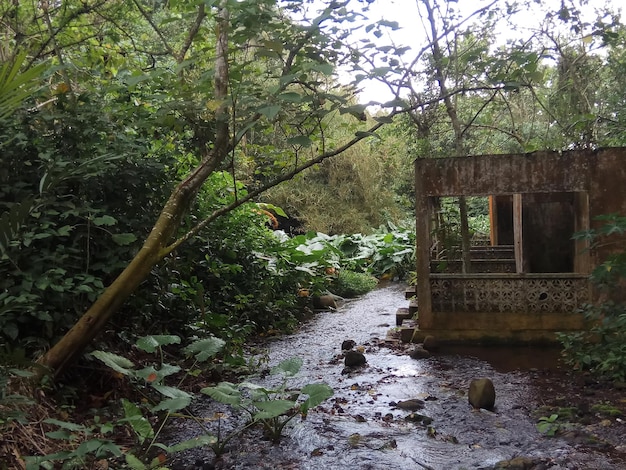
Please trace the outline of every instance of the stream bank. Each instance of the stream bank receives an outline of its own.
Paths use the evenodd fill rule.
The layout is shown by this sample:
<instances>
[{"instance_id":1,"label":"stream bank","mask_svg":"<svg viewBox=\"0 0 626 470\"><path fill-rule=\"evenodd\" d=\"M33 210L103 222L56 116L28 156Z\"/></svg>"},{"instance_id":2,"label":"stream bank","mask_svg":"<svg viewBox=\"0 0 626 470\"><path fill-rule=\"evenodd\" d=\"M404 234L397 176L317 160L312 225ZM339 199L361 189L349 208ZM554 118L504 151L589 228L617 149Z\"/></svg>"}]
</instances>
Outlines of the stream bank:
<instances>
[{"instance_id":1,"label":"stream bank","mask_svg":"<svg viewBox=\"0 0 626 470\"><path fill-rule=\"evenodd\" d=\"M403 284L389 284L355 300L348 301L335 312L320 312L296 333L269 341L263 345L267 352L267 367L254 381L263 385L271 384L272 377L263 372L292 356L304 359L301 373L289 381L297 389L309 383L323 381L333 388L335 395L310 412L305 420L295 418L278 445L265 441L259 429L252 428L228 443L226 453L218 460L209 448L194 449L177 457L172 468L273 469L324 470L339 469L495 469L626 469L626 405L623 392L584 376L571 375L558 364L558 352L525 348L445 348L426 359L414 360L407 353L412 346L388 341L387 333L394 328L396 310L406 305ZM196 415L207 418L214 434L219 423L223 431L241 425L243 417L235 410L206 398L193 410ZM496 388L496 405L493 411L474 411L468 403L467 392L470 380L482 377L490 377ZM342 341L352 339L363 349L367 362L364 367L345 369L341 350ZM168 431L174 442L188 439L204 432L187 420L174 423ZM535 427L540 418L567 411L569 421L554 420L554 438L541 433ZM398 402L419 399L419 412L397 407ZM596 404L605 404L613 412L604 414ZM416 413L426 418L415 419Z\"/></svg>"}]
</instances>

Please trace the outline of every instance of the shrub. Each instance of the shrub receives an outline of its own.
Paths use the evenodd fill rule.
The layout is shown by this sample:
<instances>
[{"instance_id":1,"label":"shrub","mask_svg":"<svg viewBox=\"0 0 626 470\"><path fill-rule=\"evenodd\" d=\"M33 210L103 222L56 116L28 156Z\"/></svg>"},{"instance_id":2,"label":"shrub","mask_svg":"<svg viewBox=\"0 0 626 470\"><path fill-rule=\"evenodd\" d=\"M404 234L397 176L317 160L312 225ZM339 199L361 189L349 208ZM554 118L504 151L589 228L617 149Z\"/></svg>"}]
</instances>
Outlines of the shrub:
<instances>
[{"instance_id":1,"label":"shrub","mask_svg":"<svg viewBox=\"0 0 626 470\"><path fill-rule=\"evenodd\" d=\"M622 381L626 380L626 344L623 339L626 328L626 304L607 301L596 305L585 305L581 310L587 320L592 326L589 331L567 334L559 334L559 338L564 348L563 354L566 362L574 368L588 370L608 379ZM626 252L620 251L610 257L592 272L591 279L600 289L608 291L618 289L622 282L626 277ZM623 238L616 240L611 236L626 234L626 218L615 215L597 217L605 223L600 229L575 234L574 238L579 239L585 238L590 240L592 248L600 244L623 243Z\"/></svg>"},{"instance_id":2,"label":"shrub","mask_svg":"<svg viewBox=\"0 0 626 470\"><path fill-rule=\"evenodd\" d=\"M363 273L346 270L341 270L336 278L331 285L331 291L335 294L341 297L350 298L356 297L364 294L375 288L378 282L376 278L367 273Z\"/></svg>"}]
</instances>

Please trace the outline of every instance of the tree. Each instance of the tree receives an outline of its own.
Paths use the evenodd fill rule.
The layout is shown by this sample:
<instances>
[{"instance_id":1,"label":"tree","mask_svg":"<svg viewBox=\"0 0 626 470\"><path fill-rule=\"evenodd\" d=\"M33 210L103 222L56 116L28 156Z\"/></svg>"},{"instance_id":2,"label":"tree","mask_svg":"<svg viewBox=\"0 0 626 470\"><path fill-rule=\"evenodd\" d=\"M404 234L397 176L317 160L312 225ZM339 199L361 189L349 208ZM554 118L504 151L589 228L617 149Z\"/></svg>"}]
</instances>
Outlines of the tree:
<instances>
[{"instance_id":1,"label":"tree","mask_svg":"<svg viewBox=\"0 0 626 470\"><path fill-rule=\"evenodd\" d=\"M325 114L341 108L347 101L342 95L329 93L325 78L332 73L333 68L323 50L317 50L311 46L321 42L320 29L323 22L334 16L337 4L327 8L307 28L278 21L272 33L278 36L289 34L281 43L259 33L259 15L270 20L277 13L271 9L272 2L259 1L245 4L223 2L212 12L203 3L197 6L187 33L180 38L179 48L175 49L155 20L160 14L163 23L167 23L166 11L151 12L140 2L135 2L135 6L152 30L165 55L173 58L177 68L178 84L188 96L206 90L206 80L198 87L190 86L199 76L188 63L200 65L202 59L187 59L193 51L192 46L207 19L214 21L216 33L212 96L207 106L209 113L198 111L194 114L178 109L200 157L200 162L174 189L150 233L136 256L62 339L39 359L39 363L58 374L87 346L124 302L147 277L154 266L218 217L254 198L270 187L287 180L309 168L339 154L371 134L383 124L377 122L366 132L358 133L342 145L328 150L322 140L318 152L306 159L301 159L301 152L312 144L313 133ZM263 126L287 129L286 135L292 157L272 179L229 205L218 209L186 233L179 234L181 221L201 186L213 171L235 165L234 155L244 139ZM281 69L271 69L272 76L262 84L264 95L259 100L260 81L253 77L250 81L243 72L254 65L253 59L228 63L234 52L234 44L243 44L255 50L256 57L268 57L281 63ZM67 55L53 35L53 52L62 66ZM147 74L139 74L129 79L134 85L148 79ZM298 125L287 125L288 119L278 121L276 117L285 112ZM72 93L75 87L70 77L63 73L68 92ZM249 25L244 31L236 29L231 31L231 23ZM323 108L317 104L322 98L329 103ZM331 50L331 58L337 54Z\"/></svg>"},{"instance_id":2,"label":"tree","mask_svg":"<svg viewBox=\"0 0 626 470\"><path fill-rule=\"evenodd\" d=\"M482 75L482 82L461 83L443 93L440 87L415 93L410 101L403 99L403 89L417 88L413 77L425 77L433 68L418 69L431 43L406 60L408 48L392 45L377 46L367 39L350 46L347 33L362 15L348 8L348 2L331 2L310 18L303 8L308 2L283 2L280 10L272 0L205 2L115 2L70 0L56 4L3 4L3 38L20 41L29 51L30 66L47 58L54 66L48 79L49 98L38 103L78 112L98 89L104 115L114 116L129 135L142 136L141 152L149 159L164 149L177 156L165 165L166 171L179 172L191 168L174 189L139 252L68 333L39 360L58 375L98 333L156 265L222 215L261 195L264 191L342 153L369 137L399 114L413 111L420 119L430 112L441 117L441 103L463 94L479 99L512 88L510 73L500 72L503 61L498 58L484 63L495 73ZM233 186L234 202L218 208L194 227L185 218L203 184L215 171L228 171L236 183L243 179L250 191L240 195ZM354 89L369 76L387 83L397 99L381 104L389 113L374 116L372 125L362 120L366 105L354 104ZM334 140L328 138L329 117L338 113L359 125L351 133ZM354 72L351 85L338 87L333 76L337 66L347 67ZM363 27L378 38L384 29L398 26L383 19ZM467 110L466 123L475 123L483 108L456 106L457 112ZM445 24L445 33L459 30L465 19L457 17ZM287 13L300 13L302 20L294 21ZM432 124L423 119L424 136ZM81 156L85 147L76 144ZM129 148L138 143L129 139Z\"/></svg>"}]
</instances>

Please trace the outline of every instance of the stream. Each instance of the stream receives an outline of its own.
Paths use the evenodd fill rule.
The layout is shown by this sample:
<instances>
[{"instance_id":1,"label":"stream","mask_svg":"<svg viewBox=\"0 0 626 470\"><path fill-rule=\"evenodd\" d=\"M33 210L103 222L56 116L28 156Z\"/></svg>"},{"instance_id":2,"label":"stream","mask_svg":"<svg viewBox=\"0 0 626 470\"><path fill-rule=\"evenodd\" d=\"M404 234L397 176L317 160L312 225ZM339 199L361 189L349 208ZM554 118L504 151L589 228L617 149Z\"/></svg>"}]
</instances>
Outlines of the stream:
<instances>
[{"instance_id":1,"label":"stream","mask_svg":"<svg viewBox=\"0 0 626 470\"><path fill-rule=\"evenodd\" d=\"M313 382L325 382L333 388L334 396L309 412L306 419L295 418L287 427L279 445L266 441L259 430L250 429L230 442L224 455L217 460L209 448L194 449L177 456L172 469L272 469L276 470L391 469L487 469L500 468L523 469L626 469L626 448L584 445L578 441L542 435L536 428L537 418L530 415L547 397L568 396L568 384L562 380L557 351L526 348L443 348L427 359L413 359L406 353L411 346L388 340L388 332L394 328L397 309L408 305L402 284L391 283L357 299L347 301L336 311L318 313L294 334L266 341L267 367L296 356L303 359L302 370L288 383L296 389ZM223 432L241 425L242 417L233 410L206 397L192 410L197 416L221 418L208 423L214 432L218 421ZM475 410L468 403L467 392L471 379L489 377L496 388L496 404L493 411ZM364 347L366 366L352 369L345 368L341 348L342 342L349 339ZM167 431L174 441L188 439L203 432L191 420L174 422ZM416 412L431 419L415 421L407 418L412 412L395 407L396 402L420 399L424 407ZM275 375L251 380L264 385L270 385ZM619 419L612 423L624 433L626 424Z\"/></svg>"}]
</instances>

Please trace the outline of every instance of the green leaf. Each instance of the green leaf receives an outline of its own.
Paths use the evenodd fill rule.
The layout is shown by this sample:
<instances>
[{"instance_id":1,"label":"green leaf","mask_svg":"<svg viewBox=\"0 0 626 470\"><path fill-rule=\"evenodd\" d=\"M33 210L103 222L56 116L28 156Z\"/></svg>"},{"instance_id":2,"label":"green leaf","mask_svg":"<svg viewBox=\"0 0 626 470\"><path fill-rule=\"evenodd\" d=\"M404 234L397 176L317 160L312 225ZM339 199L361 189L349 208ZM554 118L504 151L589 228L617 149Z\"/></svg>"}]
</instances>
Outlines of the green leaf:
<instances>
[{"instance_id":1,"label":"green leaf","mask_svg":"<svg viewBox=\"0 0 626 470\"><path fill-rule=\"evenodd\" d=\"M270 106L266 106L259 109L258 110L259 113L265 116L270 120L274 119L278 114L280 112L281 108L280 106L272 105Z\"/></svg>"},{"instance_id":2,"label":"green leaf","mask_svg":"<svg viewBox=\"0 0 626 470\"><path fill-rule=\"evenodd\" d=\"M303 362L302 358L295 357L284 360L272 369L272 374L282 373L287 376L295 376L301 369Z\"/></svg>"},{"instance_id":3,"label":"green leaf","mask_svg":"<svg viewBox=\"0 0 626 470\"><path fill-rule=\"evenodd\" d=\"M333 71L334 71L334 67L332 64L324 63L320 63L316 64L313 64L309 66L310 70L316 71L328 76L332 75Z\"/></svg>"},{"instance_id":4,"label":"green leaf","mask_svg":"<svg viewBox=\"0 0 626 470\"><path fill-rule=\"evenodd\" d=\"M374 67L376 68L372 69L372 74L376 77L384 77L390 72L394 70L392 67Z\"/></svg>"},{"instance_id":5,"label":"green leaf","mask_svg":"<svg viewBox=\"0 0 626 470\"><path fill-rule=\"evenodd\" d=\"M114 456L118 457L122 455L122 451L119 446L112 442L108 441L104 441L99 448L96 456L103 456L107 453Z\"/></svg>"},{"instance_id":6,"label":"green leaf","mask_svg":"<svg viewBox=\"0 0 626 470\"><path fill-rule=\"evenodd\" d=\"M312 142L310 138L309 137L304 135L299 135L301 136L298 136L287 139L287 143L291 145L296 145L304 147L308 147L311 146Z\"/></svg>"},{"instance_id":7,"label":"green leaf","mask_svg":"<svg viewBox=\"0 0 626 470\"><path fill-rule=\"evenodd\" d=\"M292 92L288 92L278 95L278 99L288 102L294 103L298 103L302 102L303 98L301 97L303 96L298 93Z\"/></svg>"},{"instance_id":8,"label":"green leaf","mask_svg":"<svg viewBox=\"0 0 626 470\"><path fill-rule=\"evenodd\" d=\"M124 357L108 352L97 350L98 351L93 351L90 355L101 361L106 365L116 371L125 375L133 376L135 372L132 368L134 367L134 363L128 359Z\"/></svg>"},{"instance_id":9,"label":"green leaf","mask_svg":"<svg viewBox=\"0 0 626 470\"><path fill-rule=\"evenodd\" d=\"M301 393L302 394L308 395L308 397L301 406L302 413L306 413L309 409L313 408L329 398L334 395L333 389L325 383L319 383L317 384L308 384L302 388Z\"/></svg>"},{"instance_id":10,"label":"green leaf","mask_svg":"<svg viewBox=\"0 0 626 470\"><path fill-rule=\"evenodd\" d=\"M358 131L354 133L356 137L364 138L371 137L375 137L380 139L380 136L374 132Z\"/></svg>"},{"instance_id":11,"label":"green leaf","mask_svg":"<svg viewBox=\"0 0 626 470\"><path fill-rule=\"evenodd\" d=\"M194 341L182 350L189 355L194 355L198 361L205 361L211 357L212 357L222 350L226 343L222 339L214 337L210 337Z\"/></svg>"},{"instance_id":12,"label":"green leaf","mask_svg":"<svg viewBox=\"0 0 626 470\"><path fill-rule=\"evenodd\" d=\"M213 387L208 387L201 389L201 393L209 396L220 403L236 406L241 404L241 394L239 389L233 384L229 382L222 382Z\"/></svg>"},{"instance_id":13,"label":"green leaf","mask_svg":"<svg viewBox=\"0 0 626 470\"><path fill-rule=\"evenodd\" d=\"M296 406L296 402L288 400L272 400L268 401L253 402L253 405L260 411L253 416L253 419L258 420L273 418L284 414Z\"/></svg>"},{"instance_id":14,"label":"green leaf","mask_svg":"<svg viewBox=\"0 0 626 470\"><path fill-rule=\"evenodd\" d=\"M125 458L126 462L132 470L148 470L148 467L144 464L136 457L132 454L126 454Z\"/></svg>"},{"instance_id":15,"label":"green leaf","mask_svg":"<svg viewBox=\"0 0 626 470\"><path fill-rule=\"evenodd\" d=\"M278 215L284 217L288 217L284 210L280 207L273 204L267 203L257 203L257 205L260 209L272 211L276 213Z\"/></svg>"},{"instance_id":16,"label":"green leaf","mask_svg":"<svg viewBox=\"0 0 626 470\"><path fill-rule=\"evenodd\" d=\"M149 353L154 353L158 347L165 345L172 344L180 344L181 340L179 336L173 335L150 335L138 339L136 343L137 347L142 350Z\"/></svg>"},{"instance_id":17,"label":"green leaf","mask_svg":"<svg viewBox=\"0 0 626 470\"><path fill-rule=\"evenodd\" d=\"M171 454L199 447L210 446L217 443L217 437L210 435L203 435L184 441L169 447L167 452Z\"/></svg>"},{"instance_id":18,"label":"green leaf","mask_svg":"<svg viewBox=\"0 0 626 470\"><path fill-rule=\"evenodd\" d=\"M73 227L68 225L65 225L65 226L59 228L57 231L58 236L62 237L70 235L71 232Z\"/></svg>"},{"instance_id":19,"label":"green leaf","mask_svg":"<svg viewBox=\"0 0 626 470\"><path fill-rule=\"evenodd\" d=\"M42 74L47 67L47 65L43 63L33 67L21 73L20 70L28 55L28 51L22 51L17 54L13 61L6 61L0 68L0 119L4 119L16 111L28 97L34 94L35 90L41 86L36 79Z\"/></svg>"},{"instance_id":20,"label":"green leaf","mask_svg":"<svg viewBox=\"0 0 626 470\"><path fill-rule=\"evenodd\" d=\"M51 424L61 427L62 429L66 429L70 431L85 431L86 427L80 424L62 421L52 418L48 418L43 421L44 423Z\"/></svg>"},{"instance_id":21,"label":"green leaf","mask_svg":"<svg viewBox=\"0 0 626 470\"><path fill-rule=\"evenodd\" d=\"M62 440L66 441L71 439L72 434L67 430L58 430L56 431L46 432L45 434L47 438L54 439Z\"/></svg>"},{"instance_id":22,"label":"green leaf","mask_svg":"<svg viewBox=\"0 0 626 470\"><path fill-rule=\"evenodd\" d=\"M278 41L264 40L262 43L264 48L268 49L270 51L277 53L282 53L284 47L282 42Z\"/></svg>"},{"instance_id":23,"label":"green leaf","mask_svg":"<svg viewBox=\"0 0 626 470\"><path fill-rule=\"evenodd\" d=\"M80 456L85 456L91 453L95 453L102 445L102 441L98 439L91 439L81 443L75 451L76 454Z\"/></svg>"},{"instance_id":24,"label":"green leaf","mask_svg":"<svg viewBox=\"0 0 626 470\"><path fill-rule=\"evenodd\" d=\"M136 241L138 239L137 238L134 234L130 233L122 233L120 234L114 234L112 235L112 239L117 245L121 246L125 246L130 244Z\"/></svg>"},{"instance_id":25,"label":"green leaf","mask_svg":"<svg viewBox=\"0 0 626 470\"><path fill-rule=\"evenodd\" d=\"M114 217L107 215L102 216L93 218L92 222L97 226L111 226L116 225L117 221Z\"/></svg>"},{"instance_id":26,"label":"green leaf","mask_svg":"<svg viewBox=\"0 0 626 470\"><path fill-rule=\"evenodd\" d=\"M153 385L153 388L163 395L170 398L182 398L180 397L188 398L192 398L192 395L178 388L169 386L162 385Z\"/></svg>"},{"instance_id":27,"label":"green leaf","mask_svg":"<svg viewBox=\"0 0 626 470\"><path fill-rule=\"evenodd\" d=\"M378 23L381 26L388 27L393 30L395 30L399 29L399 23L395 21L389 21L382 19L383 20L379 20Z\"/></svg>"},{"instance_id":28,"label":"green leaf","mask_svg":"<svg viewBox=\"0 0 626 470\"><path fill-rule=\"evenodd\" d=\"M161 381L166 377L174 374L180 371L181 369L179 366L166 363L163 363L159 369L157 369L153 366L148 366L136 371L135 375L151 383L155 384Z\"/></svg>"},{"instance_id":29,"label":"green leaf","mask_svg":"<svg viewBox=\"0 0 626 470\"><path fill-rule=\"evenodd\" d=\"M406 104L405 101L400 98L396 98L391 101L387 102L382 105L384 107L402 107Z\"/></svg>"},{"instance_id":30,"label":"green leaf","mask_svg":"<svg viewBox=\"0 0 626 470\"><path fill-rule=\"evenodd\" d=\"M383 123L393 123L393 118L389 116L375 116L373 119L378 122Z\"/></svg>"},{"instance_id":31,"label":"green leaf","mask_svg":"<svg viewBox=\"0 0 626 470\"><path fill-rule=\"evenodd\" d=\"M147 438L151 438L154 436L154 432L150 423L142 414L140 409L133 403L126 399L122 399L122 403L125 414L125 417L122 421L128 422L137 435L142 444Z\"/></svg>"},{"instance_id":32,"label":"green leaf","mask_svg":"<svg viewBox=\"0 0 626 470\"><path fill-rule=\"evenodd\" d=\"M162 401L152 408L152 412L165 411L170 412L170 413L178 411L187 407L191 402L192 397L190 396L185 397L181 396L176 398L170 398Z\"/></svg>"}]
</instances>

